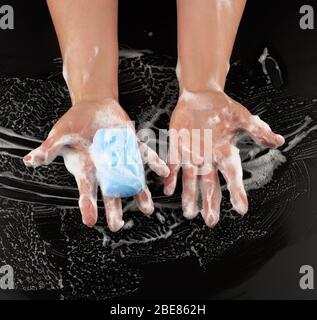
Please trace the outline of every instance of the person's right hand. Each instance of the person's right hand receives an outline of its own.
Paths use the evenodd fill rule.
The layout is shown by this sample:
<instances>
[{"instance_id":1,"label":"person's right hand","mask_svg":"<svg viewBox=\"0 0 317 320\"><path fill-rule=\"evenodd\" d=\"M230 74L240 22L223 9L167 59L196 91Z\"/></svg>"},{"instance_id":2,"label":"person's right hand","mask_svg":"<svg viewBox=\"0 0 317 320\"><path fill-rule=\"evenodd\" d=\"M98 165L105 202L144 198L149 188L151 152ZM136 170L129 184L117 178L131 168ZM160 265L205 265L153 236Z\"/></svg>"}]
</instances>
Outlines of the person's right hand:
<instances>
[{"instance_id":1,"label":"person's right hand","mask_svg":"<svg viewBox=\"0 0 317 320\"><path fill-rule=\"evenodd\" d=\"M97 194L98 184L95 167L89 153L89 149L96 131L103 128L108 128L125 125L133 127L132 123L125 111L121 107L118 102L112 99L108 99L100 102L83 102L76 104L64 115L59 120L54 126L49 135L42 145L25 156L23 160L26 166L31 166L36 167L44 165L48 165L59 155L63 156L66 168L75 177L80 193L79 205L82 215L82 219L84 224L90 227L94 226L97 221ZM109 229L114 232L119 230L123 227L124 223L122 216L121 199L103 196L107 220ZM150 168L160 176L165 177L169 175L169 170L165 163L160 159L156 153L145 145L140 143L141 155L145 156ZM147 188L143 191L135 196L135 200L138 207L144 214L150 214L155 210L149 189Z\"/></svg>"}]
</instances>

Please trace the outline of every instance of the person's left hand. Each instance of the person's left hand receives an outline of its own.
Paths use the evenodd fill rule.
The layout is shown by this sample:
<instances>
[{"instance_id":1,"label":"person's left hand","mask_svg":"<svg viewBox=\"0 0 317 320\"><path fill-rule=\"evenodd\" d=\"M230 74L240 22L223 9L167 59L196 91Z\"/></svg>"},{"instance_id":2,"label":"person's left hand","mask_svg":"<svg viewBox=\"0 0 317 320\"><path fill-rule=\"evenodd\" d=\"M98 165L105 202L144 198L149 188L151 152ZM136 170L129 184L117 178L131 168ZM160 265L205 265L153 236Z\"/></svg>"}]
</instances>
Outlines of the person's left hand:
<instances>
[{"instance_id":1,"label":"person's left hand","mask_svg":"<svg viewBox=\"0 0 317 320\"><path fill-rule=\"evenodd\" d=\"M271 148L276 148L284 144L284 138L280 135L273 133L269 126L257 116L253 116L245 107L233 100L222 91L211 91L195 94L185 91L181 96L171 118L170 127L169 165L171 174L164 181L164 193L171 196L175 190L179 170L182 166L183 191L182 198L183 215L191 220L199 214L197 203L199 188L202 194L203 207L201 212L206 224L211 227L215 226L219 220L221 197L221 189L218 174L218 170L222 173L227 183L227 187L230 193L233 208L243 216L248 210L248 201L243 182L241 162L238 149L235 145L234 138L239 130L244 130L258 143ZM195 142L195 130L199 135Z\"/></svg>"}]
</instances>

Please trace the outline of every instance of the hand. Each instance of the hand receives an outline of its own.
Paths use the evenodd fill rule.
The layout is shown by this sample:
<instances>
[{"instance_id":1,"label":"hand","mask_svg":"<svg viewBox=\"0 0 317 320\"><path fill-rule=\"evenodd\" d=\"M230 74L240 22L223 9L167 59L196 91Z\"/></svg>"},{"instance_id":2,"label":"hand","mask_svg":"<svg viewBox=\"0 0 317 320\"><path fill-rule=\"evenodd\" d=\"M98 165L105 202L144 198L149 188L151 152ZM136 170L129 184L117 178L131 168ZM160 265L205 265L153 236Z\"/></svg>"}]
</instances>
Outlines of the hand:
<instances>
[{"instance_id":1,"label":"hand","mask_svg":"<svg viewBox=\"0 0 317 320\"><path fill-rule=\"evenodd\" d=\"M80 195L79 202L83 223L90 227L94 226L97 221L97 193L98 185L95 167L89 153L89 148L92 143L93 137L98 129L114 127L120 125L126 125L133 126L128 116L119 104L115 100L109 99L101 102L83 102L76 104L64 115L60 119L54 126L46 140L42 145L25 156L23 160L26 166L31 166L36 167L44 165L49 165L58 155L62 155L64 159L65 165L69 172L74 175L78 186ZM103 196L108 226L110 230L114 232L120 230L124 224L122 217L121 199ZM161 160L153 150L147 148L144 144L139 144L142 150L141 155L144 155L147 151L147 158L150 168L160 176L165 177L169 175L169 170L165 163ZM135 200L138 207L144 214L150 214L155 210L149 189L147 188L143 191L135 196Z\"/></svg>"},{"instance_id":2,"label":"hand","mask_svg":"<svg viewBox=\"0 0 317 320\"><path fill-rule=\"evenodd\" d=\"M284 138L272 132L269 126L258 117L251 115L247 109L221 91L211 91L204 93L195 94L184 91L172 115L170 126L170 138L169 161L170 175L164 180L164 194L169 195L174 193L180 167L182 167L183 187L182 201L183 213L185 217L191 219L197 216L198 212L197 203L199 188L202 194L203 209L201 213L206 224L210 227L214 227L219 220L221 197L221 191L218 174L218 169L225 178L230 194L230 198L233 208L243 216L248 210L248 201L243 182L243 175L239 151L234 142L235 137L238 130L244 130L258 143L271 148L276 148L284 144ZM200 140L195 142L192 129L199 129L200 135ZM183 133L190 132L190 139L186 140ZM198 145L201 149L196 151ZM204 153L201 151L205 145Z\"/></svg>"}]
</instances>

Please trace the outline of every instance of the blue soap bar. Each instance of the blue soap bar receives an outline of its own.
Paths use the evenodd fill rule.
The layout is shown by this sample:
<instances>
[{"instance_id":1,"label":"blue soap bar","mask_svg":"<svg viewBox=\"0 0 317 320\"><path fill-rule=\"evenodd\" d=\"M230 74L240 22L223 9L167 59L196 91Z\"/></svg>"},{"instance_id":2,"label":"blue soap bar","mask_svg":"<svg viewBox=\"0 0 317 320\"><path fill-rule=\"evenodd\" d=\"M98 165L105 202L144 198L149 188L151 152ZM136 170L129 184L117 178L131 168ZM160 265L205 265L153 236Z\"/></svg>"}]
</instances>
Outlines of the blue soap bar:
<instances>
[{"instance_id":1,"label":"blue soap bar","mask_svg":"<svg viewBox=\"0 0 317 320\"><path fill-rule=\"evenodd\" d=\"M144 168L135 134L130 127L117 127L113 128L101 129L97 131L93 139L93 143L91 147L91 155L96 168L97 178L102 191L103 195L111 197L129 197L137 194L145 189L145 179Z\"/></svg>"}]
</instances>

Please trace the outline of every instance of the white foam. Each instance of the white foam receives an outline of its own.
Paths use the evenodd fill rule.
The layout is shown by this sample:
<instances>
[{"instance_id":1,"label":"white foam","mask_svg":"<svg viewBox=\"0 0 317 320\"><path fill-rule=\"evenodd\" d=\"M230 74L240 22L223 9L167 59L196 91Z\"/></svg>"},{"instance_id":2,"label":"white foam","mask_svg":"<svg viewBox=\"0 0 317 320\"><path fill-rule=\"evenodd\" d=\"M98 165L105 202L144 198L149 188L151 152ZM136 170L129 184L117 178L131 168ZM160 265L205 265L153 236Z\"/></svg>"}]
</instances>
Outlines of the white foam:
<instances>
[{"instance_id":1,"label":"white foam","mask_svg":"<svg viewBox=\"0 0 317 320\"><path fill-rule=\"evenodd\" d=\"M215 125L219 123L220 123L220 119L218 115L217 115L213 117L209 117L208 120L208 124L211 126Z\"/></svg>"},{"instance_id":2,"label":"white foam","mask_svg":"<svg viewBox=\"0 0 317 320\"><path fill-rule=\"evenodd\" d=\"M119 52L119 56L122 58L132 59L133 58L139 58L143 56L145 52L146 53L150 54L153 52L149 50L144 50L126 49L121 49Z\"/></svg>"}]
</instances>

